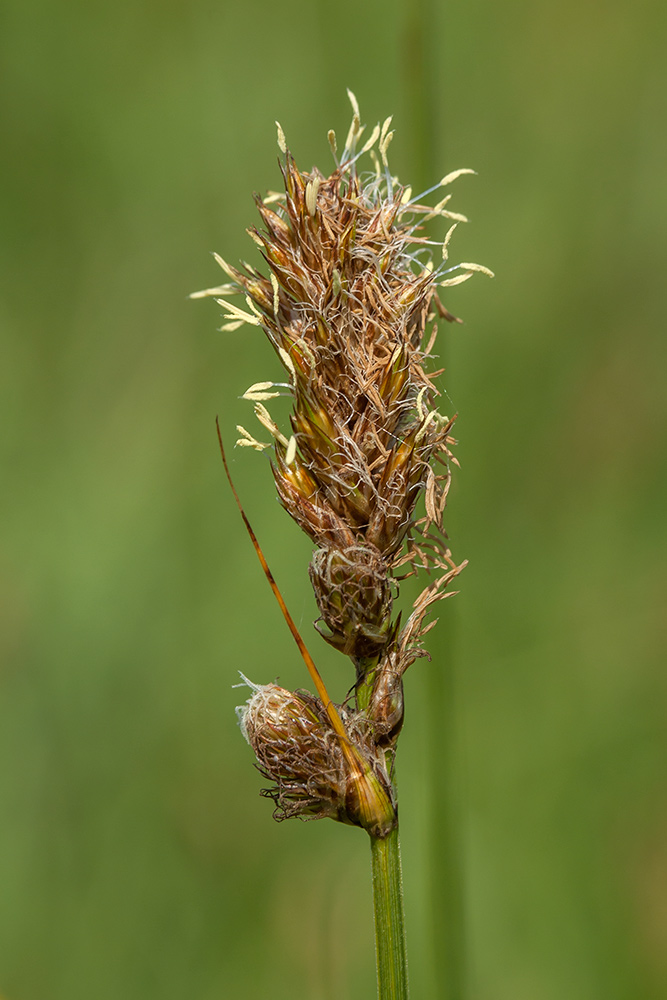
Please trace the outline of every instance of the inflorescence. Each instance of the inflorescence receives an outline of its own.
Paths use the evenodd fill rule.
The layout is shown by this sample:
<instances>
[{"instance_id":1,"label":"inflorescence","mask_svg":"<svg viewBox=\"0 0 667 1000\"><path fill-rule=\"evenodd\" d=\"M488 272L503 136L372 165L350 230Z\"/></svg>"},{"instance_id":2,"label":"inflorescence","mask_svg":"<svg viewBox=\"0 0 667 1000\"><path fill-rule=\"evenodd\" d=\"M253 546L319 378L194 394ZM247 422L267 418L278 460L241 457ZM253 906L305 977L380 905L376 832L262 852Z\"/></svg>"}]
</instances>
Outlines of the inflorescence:
<instances>
[{"instance_id":1,"label":"inflorescence","mask_svg":"<svg viewBox=\"0 0 667 1000\"><path fill-rule=\"evenodd\" d=\"M416 198L391 175L387 156L391 119L375 127L364 144L357 100L350 94L354 118L340 156L333 131L328 134L336 165L331 174L299 171L278 124L284 192L255 200L264 228L248 230L268 266L268 276L246 263L239 270L215 255L230 282L194 295L215 297L225 312L224 331L246 324L262 327L287 374L288 383L257 382L244 393L271 442L261 441L240 425L238 445L261 450L273 448L272 469L280 502L316 546L308 569L321 617L315 627L331 645L352 659L356 681L346 704L335 707L343 729L334 726L322 700L302 691L291 693L276 685L252 686L252 696L239 711L242 729L271 787L264 792L276 802L276 816L327 817L359 825L382 837L396 825L396 808L389 771L403 719L403 673L423 651L423 637L436 622L424 623L430 606L452 593L446 588L465 566L452 558L442 520L451 479L454 416L438 411L437 371L429 370L439 319L459 322L441 303L439 291L489 269L473 263L448 264L448 246L455 228L465 217L448 209L449 193L431 207L422 200L473 170L456 170ZM433 575L404 624L392 611L400 579L422 567ZM289 433L282 432L264 404L287 391L294 400ZM452 223L443 242L435 245L424 236L424 223L441 216ZM359 174L358 165L363 156L372 158L373 170ZM227 300L228 295L245 295L245 309Z\"/></svg>"}]
</instances>

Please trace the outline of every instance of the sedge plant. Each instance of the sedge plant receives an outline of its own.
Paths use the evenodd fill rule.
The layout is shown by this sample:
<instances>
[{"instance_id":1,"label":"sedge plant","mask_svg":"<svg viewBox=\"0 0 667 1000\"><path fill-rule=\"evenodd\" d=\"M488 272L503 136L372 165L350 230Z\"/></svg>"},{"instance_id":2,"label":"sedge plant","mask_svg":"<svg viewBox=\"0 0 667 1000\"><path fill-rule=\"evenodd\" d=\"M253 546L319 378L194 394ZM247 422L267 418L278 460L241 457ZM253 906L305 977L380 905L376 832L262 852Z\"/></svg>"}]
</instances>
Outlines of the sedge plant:
<instances>
[{"instance_id":1,"label":"sedge plant","mask_svg":"<svg viewBox=\"0 0 667 1000\"><path fill-rule=\"evenodd\" d=\"M467 563L454 561L442 521L455 460L452 432L455 416L442 413L433 352L439 320L459 322L442 303L440 291L489 269L478 264L448 262L450 238L464 216L449 209L449 185L469 169L454 170L428 191L415 195L391 174L388 158L391 118L376 126L365 141L357 101L350 92L353 117L342 151L329 131L334 168L330 174L299 170L278 124L284 191L255 199L263 226L248 231L264 258L264 272L247 263L236 268L215 255L228 280L193 297L213 296L225 312L224 331L248 324L262 329L286 374L286 382L258 381L246 391L267 442L238 425L238 446L271 452L271 467L280 503L315 545L309 572L320 616L315 626L324 639L352 662L350 693L343 703L335 705L283 601L235 492L247 529L309 671L317 694L247 681L251 695L238 712L241 729L268 784L262 793L274 802L274 818L331 819L363 828L370 837L379 1000L403 1000L409 996L394 767L404 713L403 675L416 658L426 656L423 639L435 623L428 615ZM429 577L405 621L395 608L401 580L423 570ZM281 430L265 404L286 392L292 399L289 429ZM450 223L444 241L429 241L426 224L439 216ZM229 299L244 296L243 306Z\"/></svg>"}]
</instances>

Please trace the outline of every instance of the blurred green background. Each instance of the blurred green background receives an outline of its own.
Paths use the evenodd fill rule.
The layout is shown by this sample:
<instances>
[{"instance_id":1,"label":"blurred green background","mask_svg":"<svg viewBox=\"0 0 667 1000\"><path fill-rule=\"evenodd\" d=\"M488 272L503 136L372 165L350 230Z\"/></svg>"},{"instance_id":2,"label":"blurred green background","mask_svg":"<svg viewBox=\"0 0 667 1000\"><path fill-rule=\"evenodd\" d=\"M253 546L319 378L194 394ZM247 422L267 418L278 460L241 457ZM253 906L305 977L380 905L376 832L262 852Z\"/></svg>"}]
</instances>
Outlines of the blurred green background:
<instances>
[{"instance_id":1,"label":"blurred green background","mask_svg":"<svg viewBox=\"0 0 667 1000\"><path fill-rule=\"evenodd\" d=\"M426 27L435 175L472 165L480 176L457 181L452 206L473 220L456 231L451 257L484 262L498 273L451 290L446 303L467 322L444 331L445 380L458 420L460 472L450 499L449 527L455 554L471 561L432 638L433 662L419 661L407 675L407 718L400 754L402 833L413 997L440 998L437 970L443 945L432 928L434 819L439 815L439 771L454 762L463 869L468 1000L643 1000L667 993L666 603L667 417L664 275L667 225L667 8L658 0L448 3L421 14L408 3L250 3L5 0L0 14L2 147L0 419L2 423L0 597L0 993L5 1000L220 1000L227 997L362 1000L375 991L368 848L363 832L330 824L274 824L234 716L238 668L257 681L305 685L305 672L264 580L223 479L214 430L217 413L229 444L237 422L253 425L250 406L238 398L250 383L278 376L275 359L257 329L219 334L220 309L186 294L221 280L209 250L233 260L254 254L244 229L256 219L251 193L279 186L274 119L280 119L300 166L330 165L326 131L348 129L347 85L356 92L367 124L394 113L393 169L407 182L419 167L411 20ZM310 546L276 503L265 456L236 451L232 471L274 572L337 698L350 684L349 668L310 629L315 611L306 571ZM433 712L432 683L445 669L454 698Z\"/></svg>"}]
</instances>

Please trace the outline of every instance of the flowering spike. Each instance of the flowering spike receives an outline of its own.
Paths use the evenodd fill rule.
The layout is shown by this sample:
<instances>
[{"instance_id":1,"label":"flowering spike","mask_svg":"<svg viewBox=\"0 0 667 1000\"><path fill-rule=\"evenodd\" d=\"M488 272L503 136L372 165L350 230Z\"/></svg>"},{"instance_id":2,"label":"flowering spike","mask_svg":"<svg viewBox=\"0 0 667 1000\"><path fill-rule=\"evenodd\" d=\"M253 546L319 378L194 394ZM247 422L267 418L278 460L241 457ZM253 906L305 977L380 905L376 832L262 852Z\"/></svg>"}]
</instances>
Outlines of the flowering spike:
<instances>
[{"instance_id":1,"label":"flowering spike","mask_svg":"<svg viewBox=\"0 0 667 1000\"><path fill-rule=\"evenodd\" d=\"M232 485L234 495L263 568L314 683L317 695L289 692L275 685L257 686L241 714L243 729L272 788L277 815L326 816L360 825L376 836L385 837L397 822L385 753L394 749L403 719L403 674L423 652L423 637L433 624L424 620L436 603L451 594L447 587L466 565L454 561L444 535L443 518L454 464L453 419L438 412L437 373L429 368L439 318L460 323L442 304L436 290L468 281L476 272L492 274L485 266L465 262L450 268L428 256L432 245L445 263L455 228L466 217L449 209L450 193L433 206L423 199L472 171L466 168L447 173L432 189L415 197L389 172L387 150L394 135L389 117L359 146L363 130L356 96L348 91L354 117L339 161L334 133L328 135L336 166L328 177L316 169L300 172L277 125L285 193L282 199L255 199L263 227L249 230L268 267L268 277L246 263L237 270L216 255L217 261L246 300L246 310L218 298L230 326L245 322L262 327L290 380L279 384L292 399L293 408L284 434L263 404L275 395L273 382L257 382L244 393L273 440L272 470L280 502L315 544L309 572L320 616L315 626L328 643L351 659L355 673L354 689L344 706L334 705L284 603ZM424 567L434 573L404 624L393 608L400 580ZM441 245L423 236L422 224L437 216L453 220ZM240 446L267 448L239 425ZM357 161L368 152L375 171L357 172ZM218 426L223 463L229 475Z\"/></svg>"}]
</instances>

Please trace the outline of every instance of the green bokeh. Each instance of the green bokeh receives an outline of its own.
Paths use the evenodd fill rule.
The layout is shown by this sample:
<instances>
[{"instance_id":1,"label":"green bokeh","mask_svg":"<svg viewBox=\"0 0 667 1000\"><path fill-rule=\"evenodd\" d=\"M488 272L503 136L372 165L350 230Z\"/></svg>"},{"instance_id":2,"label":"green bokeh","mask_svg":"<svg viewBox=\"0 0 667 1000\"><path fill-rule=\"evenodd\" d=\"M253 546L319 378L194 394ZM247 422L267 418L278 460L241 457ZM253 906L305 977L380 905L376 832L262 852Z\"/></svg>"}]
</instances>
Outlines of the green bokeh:
<instances>
[{"instance_id":1,"label":"green bokeh","mask_svg":"<svg viewBox=\"0 0 667 1000\"><path fill-rule=\"evenodd\" d=\"M368 123L395 113L394 168L408 181L415 139L406 3L241 4L6 0L2 11L0 401L2 463L0 583L0 994L8 1000L220 1000L227 997L359 1000L375 995L368 847L363 833L328 823L275 825L234 719L236 671L298 687L306 677L232 505L217 452L214 415L231 443L236 422L253 424L249 405L238 398L250 383L278 376L275 359L255 329L219 335L219 308L187 300L188 292L220 280L209 250L233 260L253 253L244 229L256 220L251 193L279 186L273 119L279 118L301 166L330 164L326 130L348 127L347 85L356 91ZM430 32L440 119L432 125L440 172L473 165L480 176L457 181L453 205L474 220L455 234L453 258L483 261L498 273L452 290L447 303L467 324L446 330L447 388L458 417L460 472L451 495L449 523L454 553L471 561L432 638L433 663L417 662L407 678L408 713L399 766L409 946L414 997L435 998L429 921L431 780L439 749L420 720L430 715L427 677L455 651L455 739L463 843L470 1000L650 1000L667 989L667 804L665 792L667 418L664 250L667 227L667 71L664 56L667 10L658 0L473 3L436 7ZM276 504L265 457L236 451L232 472L290 606L338 698L351 682L345 663L311 632L315 612L306 572L310 546Z\"/></svg>"}]
</instances>

